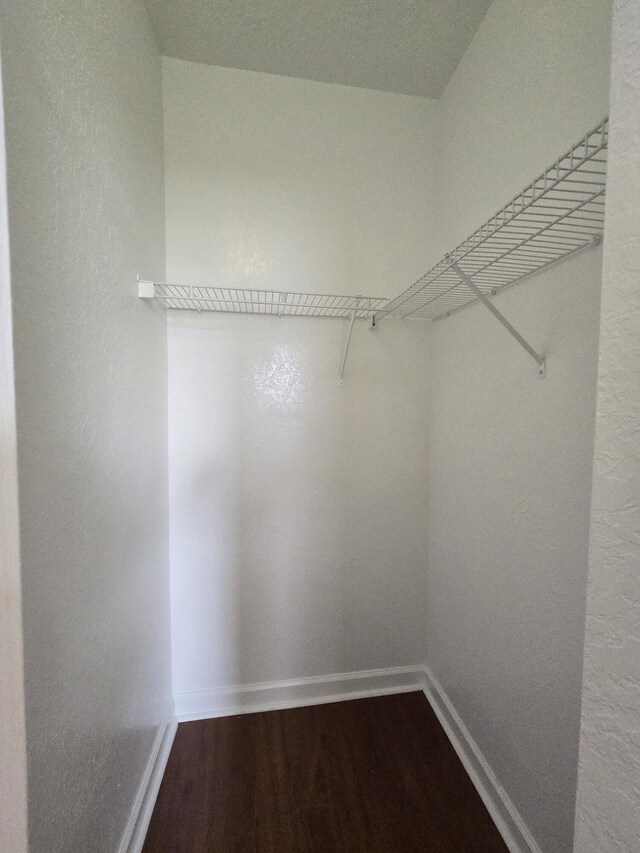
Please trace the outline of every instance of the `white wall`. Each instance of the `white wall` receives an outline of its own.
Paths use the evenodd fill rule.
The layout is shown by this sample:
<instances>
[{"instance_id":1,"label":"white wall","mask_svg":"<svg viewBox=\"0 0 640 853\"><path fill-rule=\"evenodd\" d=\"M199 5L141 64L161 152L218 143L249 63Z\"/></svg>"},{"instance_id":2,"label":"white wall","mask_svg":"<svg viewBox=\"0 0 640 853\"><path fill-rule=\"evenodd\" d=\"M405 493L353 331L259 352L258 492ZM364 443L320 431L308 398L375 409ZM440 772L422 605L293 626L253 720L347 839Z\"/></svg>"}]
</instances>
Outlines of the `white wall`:
<instances>
[{"instance_id":1,"label":"white wall","mask_svg":"<svg viewBox=\"0 0 640 853\"><path fill-rule=\"evenodd\" d=\"M5 137L0 74L0 668L0 814L0 849L14 853L27 853L26 738L24 711L24 689L19 537L19 514L17 490L17 460L14 373L10 280L9 239L7 214Z\"/></svg>"},{"instance_id":2,"label":"white wall","mask_svg":"<svg viewBox=\"0 0 640 853\"><path fill-rule=\"evenodd\" d=\"M593 250L495 298L497 306L547 355L547 378L538 380L535 363L480 305L436 324L433 331L428 600L426 615L429 664L544 852L570 850L576 778L589 509L601 251Z\"/></svg>"},{"instance_id":3,"label":"white wall","mask_svg":"<svg viewBox=\"0 0 640 853\"><path fill-rule=\"evenodd\" d=\"M449 250L462 241L608 113L611 0L494 0L489 10L439 102L444 114L439 152L439 194L441 205L438 221L443 249Z\"/></svg>"},{"instance_id":4,"label":"white wall","mask_svg":"<svg viewBox=\"0 0 640 853\"><path fill-rule=\"evenodd\" d=\"M336 374L347 324L328 320L245 317L201 317L187 314L171 316L169 340L172 602L174 687L181 708L180 694L216 687L416 664L424 659L425 526L428 365L425 324L409 323L407 329L382 324L376 333L360 324L355 328L344 387L338 387Z\"/></svg>"},{"instance_id":5,"label":"white wall","mask_svg":"<svg viewBox=\"0 0 640 853\"><path fill-rule=\"evenodd\" d=\"M630 0L616 0L614 16L611 123L597 405L582 714L575 852L585 853L630 853L640 847L640 810L638 806L640 771L640 623L638 604L640 597L640 436L640 146L640 6Z\"/></svg>"},{"instance_id":6,"label":"white wall","mask_svg":"<svg viewBox=\"0 0 640 853\"><path fill-rule=\"evenodd\" d=\"M175 694L217 687L416 663L424 657L422 615L425 605L427 399L429 378L426 325L356 327L343 388L336 383L346 326L346 321L172 315L169 320L170 488L171 500L173 664ZM168 280L226 285L385 295L411 282L427 263L433 244L433 174L434 104L426 100L164 60Z\"/></svg>"},{"instance_id":7,"label":"white wall","mask_svg":"<svg viewBox=\"0 0 640 853\"><path fill-rule=\"evenodd\" d=\"M164 276L161 63L142 3L125 0L35 0L29 3L9 0L0 7L5 97L14 317L27 726L30 850L34 853L117 850L158 730L170 711L166 439L165 317L136 300L135 275Z\"/></svg>"},{"instance_id":8,"label":"white wall","mask_svg":"<svg viewBox=\"0 0 640 853\"><path fill-rule=\"evenodd\" d=\"M167 190L167 259L169 280L219 285L381 296L394 295L422 274L433 252L437 211L434 195L434 152L438 103L431 100L197 64L164 58L165 150Z\"/></svg>"},{"instance_id":9,"label":"white wall","mask_svg":"<svg viewBox=\"0 0 640 853\"><path fill-rule=\"evenodd\" d=\"M547 378L538 381L534 363L480 305L434 324L429 523L429 565L426 620L428 643L427 661L543 851L551 853L571 850L576 778L594 412L601 250L590 250L498 295L495 303L548 359ZM440 181L442 204L441 252L453 247L606 114L609 47L609 3L589 1L515 2L495 1L442 98L443 115Z\"/></svg>"}]
</instances>

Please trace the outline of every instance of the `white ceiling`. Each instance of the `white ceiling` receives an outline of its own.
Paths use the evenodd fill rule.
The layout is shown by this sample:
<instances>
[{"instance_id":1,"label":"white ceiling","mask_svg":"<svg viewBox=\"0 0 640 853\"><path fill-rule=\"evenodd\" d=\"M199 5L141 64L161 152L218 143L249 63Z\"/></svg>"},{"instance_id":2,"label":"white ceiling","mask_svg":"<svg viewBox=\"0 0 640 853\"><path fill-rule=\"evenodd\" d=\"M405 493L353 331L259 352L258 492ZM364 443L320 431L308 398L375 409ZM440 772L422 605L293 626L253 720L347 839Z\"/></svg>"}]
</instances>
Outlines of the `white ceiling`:
<instances>
[{"instance_id":1,"label":"white ceiling","mask_svg":"<svg viewBox=\"0 0 640 853\"><path fill-rule=\"evenodd\" d=\"M162 54L191 61L413 95L439 97L493 0L146 0Z\"/></svg>"}]
</instances>

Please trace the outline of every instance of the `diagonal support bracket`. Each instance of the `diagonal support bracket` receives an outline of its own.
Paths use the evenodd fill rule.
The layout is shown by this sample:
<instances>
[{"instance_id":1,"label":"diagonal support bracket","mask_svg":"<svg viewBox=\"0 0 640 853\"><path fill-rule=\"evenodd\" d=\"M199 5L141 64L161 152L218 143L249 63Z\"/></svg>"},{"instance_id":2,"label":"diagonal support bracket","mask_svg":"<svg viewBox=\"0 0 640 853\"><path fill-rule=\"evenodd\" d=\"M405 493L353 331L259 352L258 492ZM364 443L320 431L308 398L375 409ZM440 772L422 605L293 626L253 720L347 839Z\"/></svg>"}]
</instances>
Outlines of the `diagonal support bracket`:
<instances>
[{"instance_id":1,"label":"diagonal support bracket","mask_svg":"<svg viewBox=\"0 0 640 853\"><path fill-rule=\"evenodd\" d=\"M343 386L343 378L348 354L353 328L359 306L362 297L357 297L356 308L351 313L347 335L340 368L338 384Z\"/></svg>"},{"instance_id":2,"label":"diagonal support bracket","mask_svg":"<svg viewBox=\"0 0 640 853\"><path fill-rule=\"evenodd\" d=\"M545 360L514 327L495 306L491 300L481 291L468 275L464 273L456 262L452 262L451 268L458 276L461 280L488 309L515 339L538 364L538 377L544 378L546 371L546 365Z\"/></svg>"}]
</instances>

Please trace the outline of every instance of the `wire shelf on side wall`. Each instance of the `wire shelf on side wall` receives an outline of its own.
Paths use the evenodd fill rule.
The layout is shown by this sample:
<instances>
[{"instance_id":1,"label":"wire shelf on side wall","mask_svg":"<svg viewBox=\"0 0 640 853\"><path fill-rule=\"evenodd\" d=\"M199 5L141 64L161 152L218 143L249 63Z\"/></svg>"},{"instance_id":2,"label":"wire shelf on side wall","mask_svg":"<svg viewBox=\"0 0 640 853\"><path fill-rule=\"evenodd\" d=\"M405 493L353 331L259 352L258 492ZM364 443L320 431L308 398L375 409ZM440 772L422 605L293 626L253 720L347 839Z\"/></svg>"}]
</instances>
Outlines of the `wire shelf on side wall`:
<instances>
[{"instance_id":1,"label":"wire shelf on side wall","mask_svg":"<svg viewBox=\"0 0 640 853\"><path fill-rule=\"evenodd\" d=\"M340 371L343 376L354 320L370 318L373 328L378 320L388 318L436 320L478 301L482 303L535 361L539 377L547 375L544 353L530 343L501 312L489 297L505 287L601 240L604 227L608 135L607 118L571 148L481 227L406 290L392 300L376 297L230 288L138 281L138 293L141 298L156 299L170 309L287 316L350 318L350 324Z\"/></svg>"},{"instance_id":2,"label":"wire shelf on side wall","mask_svg":"<svg viewBox=\"0 0 640 853\"><path fill-rule=\"evenodd\" d=\"M384 309L389 299L367 296L358 296L216 287L139 281L139 295L143 298L153 298L169 309L283 316L338 318L348 318L365 319Z\"/></svg>"},{"instance_id":3,"label":"wire shelf on side wall","mask_svg":"<svg viewBox=\"0 0 640 853\"><path fill-rule=\"evenodd\" d=\"M601 239L604 226L604 207L607 164L608 120L604 120L516 196L493 217L406 290L387 304L377 315L381 319L385 317L407 317L434 320L477 301L478 297L464 284L454 265L473 281L482 294L489 295Z\"/></svg>"}]
</instances>

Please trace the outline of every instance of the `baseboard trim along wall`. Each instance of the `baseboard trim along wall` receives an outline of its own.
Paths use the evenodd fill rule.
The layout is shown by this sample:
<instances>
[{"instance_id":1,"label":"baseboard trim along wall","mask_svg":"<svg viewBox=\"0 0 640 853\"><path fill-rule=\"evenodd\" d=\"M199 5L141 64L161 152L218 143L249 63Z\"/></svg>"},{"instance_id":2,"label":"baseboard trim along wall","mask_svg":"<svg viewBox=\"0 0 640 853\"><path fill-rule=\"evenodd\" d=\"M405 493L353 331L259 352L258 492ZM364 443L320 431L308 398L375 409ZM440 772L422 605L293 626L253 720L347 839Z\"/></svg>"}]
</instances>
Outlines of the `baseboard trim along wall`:
<instances>
[{"instance_id":1,"label":"baseboard trim along wall","mask_svg":"<svg viewBox=\"0 0 640 853\"><path fill-rule=\"evenodd\" d=\"M505 791L447 695L431 671L424 667L424 692L448 737L511 853L543 853L531 834L517 809Z\"/></svg>"},{"instance_id":2,"label":"baseboard trim along wall","mask_svg":"<svg viewBox=\"0 0 640 853\"><path fill-rule=\"evenodd\" d=\"M177 718L179 722L329 703L354 699L416 691L423 691L478 792L511 853L543 853L517 810L505 791L447 695L429 668L417 665L411 666L337 674L286 681L260 683L175 694L174 698ZM157 793L156 788L144 827L145 832ZM125 853L139 853L140 847L129 847Z\"/></svg>"},{"instance_id":3,"label":"baseboard trim along wall","mask_svg":"<svg viewBox=\"0 0 640 853\"><path fill-rule=\"evenodd\" d=\"M174 694L176 716L180 722L239 714L323 704L352 699L422 690L424 683L424 672L421 666L401 667L345 673L283 681L253 684Z\"/></svg>"},{"instance_id":4,"label":"baseboard trim along wall","mask_svg":"<svg viewBox=\"0 0 640 853\"><path fill-rule=\"evenodd\" d=\"M141 853L165 769L177 729L177 722L175 719L160 726L150 755L149 760L127 823L119 848L118 853Z\"/></svg>"}]
</instances>

